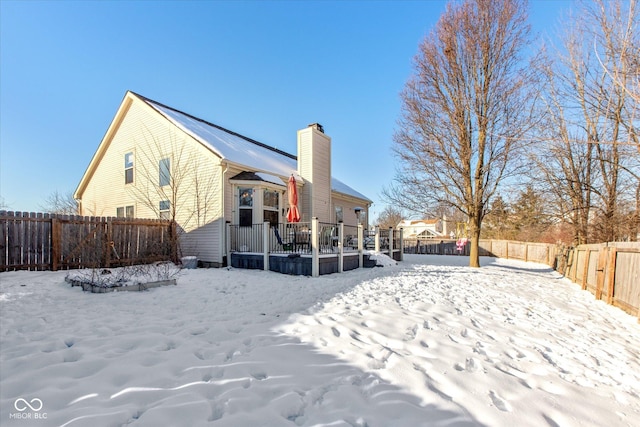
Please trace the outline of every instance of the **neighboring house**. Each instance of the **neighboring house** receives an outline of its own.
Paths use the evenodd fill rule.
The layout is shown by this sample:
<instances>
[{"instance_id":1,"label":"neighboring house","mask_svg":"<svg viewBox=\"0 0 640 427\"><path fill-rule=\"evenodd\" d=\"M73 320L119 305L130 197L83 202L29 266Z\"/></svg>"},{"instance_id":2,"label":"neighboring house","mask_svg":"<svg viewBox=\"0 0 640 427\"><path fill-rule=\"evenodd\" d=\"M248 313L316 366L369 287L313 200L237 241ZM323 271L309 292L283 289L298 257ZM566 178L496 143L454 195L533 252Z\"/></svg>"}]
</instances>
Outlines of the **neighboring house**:
<instances>
[{"instance_id":1,"label":"neighboring house","mask_svg":"<svg viewBox=\"0 0 640 427\"><path fill-rule=\"evenodd\" d=\"M225 254L225 223L247 226L268 221L273 225L286 222L288 204L286 191L289 178L292 174L297 182L300 215L303 222L316 217L322 222L331 223L342 221L347 225L367 224L370 199L331 176L331 138L325 134L321 125L314 124L297 132L298 156L287 153L139 95L128 91L79 184L74 196L78 200L80 215L175 219L181 230L182 256L194 255L207 265L222 266Z\"/></svg>"},{"instance_id":2,"label":"neighboring house","mask_svg":"<svg viewBox=\"0 0 640 427\"><path fill-rule=\"evenodd\" d=\"M446 227L446 218L444 221L439 219L423 219L419 220L403 220L398 224L396 228L403 228L403 237L408 239L425 238L448 238Z\"/></svg>"}]
</instances>

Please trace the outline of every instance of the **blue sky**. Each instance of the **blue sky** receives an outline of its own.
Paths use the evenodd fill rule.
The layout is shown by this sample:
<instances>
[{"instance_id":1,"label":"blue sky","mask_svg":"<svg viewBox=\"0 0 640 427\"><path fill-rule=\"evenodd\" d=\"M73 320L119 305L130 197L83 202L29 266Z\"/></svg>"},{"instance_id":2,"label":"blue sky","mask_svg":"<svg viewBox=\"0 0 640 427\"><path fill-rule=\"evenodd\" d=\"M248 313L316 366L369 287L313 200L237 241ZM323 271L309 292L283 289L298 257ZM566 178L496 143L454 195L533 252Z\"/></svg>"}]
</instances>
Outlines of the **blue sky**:
<instances>
[{"instance_id":1,"label":"blue sky","mask_svg":"<svg viewBox=\"0 0 640 427\"><path fill-rule=\"evenodd\" d=\"M271 1L109 2L1 0L0 5L0 196L13 211L38 211L44 199L55 191L65 193L74 191L127 90L132 91L270 145L296 154L296 131L318 121L332 139L333 175L375 201L370 213L374 219L385 207L380 192L393 179L395 164L391 151L393 133L400 114L399 94L412 71L411 62L419 44L444 11L447 1ZM571 1L531 0L530 17L534 31L542 36L552 35L562 12L569 9Z\"/></svg>"}]
</instances>

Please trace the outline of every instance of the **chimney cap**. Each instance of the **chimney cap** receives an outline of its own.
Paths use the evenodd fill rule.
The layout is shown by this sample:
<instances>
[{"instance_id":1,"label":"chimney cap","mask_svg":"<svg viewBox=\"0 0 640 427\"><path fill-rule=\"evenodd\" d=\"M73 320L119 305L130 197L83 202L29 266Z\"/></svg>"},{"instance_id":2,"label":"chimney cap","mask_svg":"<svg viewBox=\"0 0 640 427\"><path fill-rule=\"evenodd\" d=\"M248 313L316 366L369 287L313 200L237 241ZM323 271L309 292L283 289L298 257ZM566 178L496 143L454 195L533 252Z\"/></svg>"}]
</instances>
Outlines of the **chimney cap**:
<instances>
[{"instance_id":1,"label":"chimney cap","mask_svg":"<svg viewBox=\"0 0 640 427\"><path fill-rule=\"evenodd\" d=\"M324 130L322 125L318 123L312 123L307 126L315 129L323 133L324 133Z\"/></svg>"}]
</instances>

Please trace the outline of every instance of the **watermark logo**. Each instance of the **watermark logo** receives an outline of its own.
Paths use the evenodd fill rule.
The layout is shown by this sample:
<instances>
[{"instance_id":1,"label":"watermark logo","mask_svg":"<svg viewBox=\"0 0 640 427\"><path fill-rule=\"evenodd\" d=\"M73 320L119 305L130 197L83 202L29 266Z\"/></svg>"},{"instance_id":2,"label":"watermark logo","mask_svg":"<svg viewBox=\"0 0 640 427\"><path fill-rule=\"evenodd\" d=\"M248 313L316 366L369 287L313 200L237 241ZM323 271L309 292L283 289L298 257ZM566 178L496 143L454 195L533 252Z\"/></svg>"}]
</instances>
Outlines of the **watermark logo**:
<instances>
[{"instance_id":1,"label":"watermark logo","mask_svg":"<svg viewBox=\"0 0 640 427\"><path fill-rule=\"evenodd\" d=\"M15 409L21 412L26 411L28 407L32 411L38 412L42 409L43 405L42 401L36 397L29 402L23 398L20 398L15 401L14 405Z\"/></svg>"},{"instance_id":2,"label":"watermark logo","mask_svg":"<svg viewBox=\"0 0 640 427\"><path fill-rule=\"evenodd\" d=\"M21 419L30 420L47 419L47 412L41 412L44 406L42 400L38 398L34 398L29 401L23 398L18 398L14 403L14 408L19 412L12 412L8 415L10 419Z\"/></svg>"}]
</instances>

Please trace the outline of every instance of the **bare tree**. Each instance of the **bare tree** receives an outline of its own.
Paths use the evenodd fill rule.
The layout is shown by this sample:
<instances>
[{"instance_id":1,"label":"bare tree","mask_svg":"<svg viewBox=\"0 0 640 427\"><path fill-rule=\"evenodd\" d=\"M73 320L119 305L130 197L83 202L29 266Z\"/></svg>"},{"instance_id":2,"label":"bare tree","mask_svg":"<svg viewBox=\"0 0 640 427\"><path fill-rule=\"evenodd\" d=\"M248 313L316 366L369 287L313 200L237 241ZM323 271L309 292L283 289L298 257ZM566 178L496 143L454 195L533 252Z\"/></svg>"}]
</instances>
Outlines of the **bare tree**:
<instances>
[{"instance_id":1,"label":"bare tree","mask_svg":"<svg viewBox=\"0 0 640 427\"><path fill-rule=\"evenodd\" d=\"M492 197L503 181L514 174L517 169L525 134L533 123L530 106L533 99L534 68L524 65L524 51L530 43L525 2L514 0L468 0L461 3L450 3L433 30L423 41L414 60L414 75L407 83L402 94L402 115L394 139L394 151L401 164L393 185L382 193L386 198L400 207L414 211L440 204L454 207L468 218L471 241L470 266L479 267L478 243L483 219Z\"/></svg>"},{"instance_id":2,"label":"bare tree","mask_svg":"<svg viewBox=\"0 0 640 427\"><path fill-rule=\"evenodd\" d=\"M4 197L0 196L0 209L9 209L10 207L10 206L6 201Z\"/></svg>"},{"instance_id":3,"label":"bare tree","mask_svg":"<svg viewBox=\"0 0 640 427\"><path fill-rule=\"evenodd\" d=\"M594 145L589 142L589 132L584 129L588 126L576 127L580 114L574 111L585 112L585 108L579 109L580 103L578 99L574 105L567 105L567 100L578 98L585 92L584 85L586 71L579 60L579 53L573 49L573 41L568 41L568 54L563 63L570 65L563 72L559 72L555 63L551 60L543 66L546 79L545 89L544 122L540 128L540 137L542 141L533 160L538 168L532 171L536 178L537 184L554 202L551 213L561 221L572 224L574 233L573 240L576 244L586 243L588 239L588 226L590 214L593 183L594 155Z\"/></svg>"},{"instance_id":4,"label":"bare tree","mask_svg":"<svg viewBox=\"0 0 640 427\"><path fill-rule=\"evenodd\" d=\"M61 193L57 190L49 195L41 205L39 205L39 209L45 212L66 215L76 215L78 212L78 204L73 196L73 192Z\"/></svg>"},{"instance_id":5,"label":"bare tree","mask_svg":"<svg viewBox=\"0 0 640 427\"><path fill-rule=\"evenodd\" d=\"M639 104L632 97L633 75L629 52L634 50L629 44L629 40L637 40L637 14L635 2L597 0L582 5L577 16L567 20L567 32L561 37L563 50L558 52L557 59L546 64L546 126L541 128L541 143L537 161L549 193L554 197L557 217L574 225L574 243L578 244L596 241L613 241L628 233L623 223L630 217L622 206L633 200L634 191L640 184L638 176L638 157L633 155L637 144Z\"/></svg>"},{"instance_id":6,"label":"bare tree","mask_svg":"<svg viewBox=\"0 0 640 427\"><path fill-rule=\"evenodd\" d=\"M640 36L638 29L638 0L628 0L624 2L617 1L611 4L602 0L596 0L595 8L590 9L597 12L593 15L601 28L605 29L603 35L607 45L603 46L597 34L594 38L593 47L597 59L601 67L616 86L622 90L638 104L640 100ZM636 133L630 141L640 150L640 143ZM610 51L601 51L604 46ZM616 60L612 63L612 53Z\"/></svg>"},{"instance_id":7,"label":"bare tree","mask_svg":"<svg viewBox=\"0 0 640 427\"><path fill-rule=\"evenodd\" d=\"M403 212L399 209L393 206L388 205L380 214L377 219L377 225L382 228L388 228L392 227L395 228L404 218Z\"/></svg>"}]
</instances>

